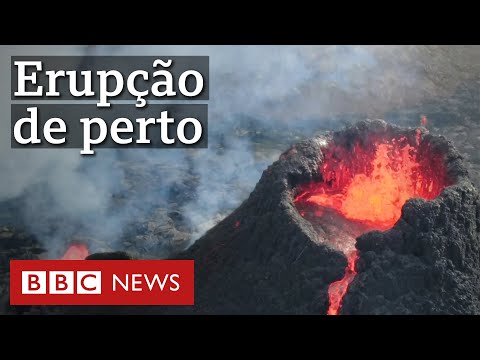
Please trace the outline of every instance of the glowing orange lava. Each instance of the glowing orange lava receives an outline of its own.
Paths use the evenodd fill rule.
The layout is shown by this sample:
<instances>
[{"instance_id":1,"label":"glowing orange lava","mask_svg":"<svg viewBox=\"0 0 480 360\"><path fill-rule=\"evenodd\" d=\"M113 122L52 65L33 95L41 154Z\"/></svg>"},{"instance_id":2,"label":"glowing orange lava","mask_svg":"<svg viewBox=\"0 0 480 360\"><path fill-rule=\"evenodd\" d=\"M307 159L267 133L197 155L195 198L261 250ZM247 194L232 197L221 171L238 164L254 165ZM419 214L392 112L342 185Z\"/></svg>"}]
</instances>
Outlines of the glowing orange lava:
<instances>
[{"instance_id":1,"label":"glowing orange lava","mask_svg":"<svg viewBox=\"0 0 480 360\"><path fill-rule=\"evenodd\" d=\"M418 165L410 154L413 149L408 145L396 151L395 162L392 157L392 146L387 144L381 144L377 147L375 156L372 162L373 170L370 174L359 173L354 176L350 183L342 193L330 194L323 192L311 195L306 201L336 209L348 219L360 221L377 229L387 229L393 226L400 216L403 204L409 199L420 195L415 182L411 175Z\"/></svg>"},{"instance_id":2,"label":"glowing orange lava","mask_svg":"<svg viewBox=\"0 0 480 360\"><path fill-rule=\"evenodd\" d=\"M329 303L330 305L328 310L327 315L337 315L341 305L341 302L346 293L351 282L354 278L356 274L355 266L357 258L357 252L353 251L348 257L348 264L345 273L344 277L340 280L330 284L329 289Z\"/></svg>"},{"instance_id":3,"label":"glowing orange lava","mask_svg":"<svg viewBox=\"0 0 480 360\"><path fill-rule=\"evenodd\" d=\"M89 255L89 251L86 245L82 244L71 244L65 253L62 258L62 260L83 260Z\"/></svg>"},{"instance_id":4,"label":"glowing orange lava","mask_svg":"<svg viewBox=\"0 0 480 360\"><path fill-rule=\"evenodd\" d=\"M323 181L303 185L294 201L299 207L300 214L305 215L305 206L313 206L317 209L312 213L320 219L325 208L333 209L346 219L363 225L366 230L388 230L400 219L403 204L411 198L419 197L430 200L436 197L447 184L443 162L441 156L431 154L425 155L428 150L428 145L420 146L421 135L418 131L412 140L408 140L404 137L383 141L375 141L368 145L357 143L348 147L333 146L325 150L324 159L320 169ZM344 278L331 284L329 288L329 315L338 315L342 300L356 274L355 266L358 256L357 251L348 251L347 255L348 263Z\"/></svg>"}]
</instances>

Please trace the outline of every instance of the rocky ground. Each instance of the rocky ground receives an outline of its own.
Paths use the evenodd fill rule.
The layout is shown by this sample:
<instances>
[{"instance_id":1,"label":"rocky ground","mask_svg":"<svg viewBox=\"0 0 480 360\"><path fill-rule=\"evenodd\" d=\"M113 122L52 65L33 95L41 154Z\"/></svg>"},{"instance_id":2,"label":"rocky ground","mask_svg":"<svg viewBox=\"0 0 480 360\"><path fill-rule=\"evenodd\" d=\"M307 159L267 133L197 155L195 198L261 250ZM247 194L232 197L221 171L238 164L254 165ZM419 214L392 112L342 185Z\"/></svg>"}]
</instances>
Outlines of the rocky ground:
<instances>
[{"instance_id":1,"label":"rocky ground","mask_svg":"<svg viewBox=\"0 0 480 360\"><path fill-rule=\"evenodd\" d=\"M15 313L15 309L12 309L9 305L8 289L9 285L9 260L16 259L22 259L27 260L38 259L39 256L47 250L41 248L37 240L32 235L15 228L7 226L0 227L0 313Z\"/></svg>"},{"instance_id":2,"label":"rocky ground","mask_svg":"<svg viewBox=\"0 0 480 360\"><path fill-rule=\"evenodd\" d=\"M366 118L383 118L388 122L409 126L418 126L422 115L428 118L427 127L431 133L444 135L451 140L464 157L473 182L480 188L480 46L413 46L401 48L397 47L388 52L373 47L383 71L372 72L372 77L356 79L346 92L338 82L330 78L314 82L309 86L299 89L300 95L295 98L297 108L304 108L306 120L293 125L280 122L278 126L269 126L250 118L232 125L229 130L232 137L251 142L254 153L254 166L263 169L292 144L322 132L339 128ZM174 164L137 163L126 158L119 160L118 166L125 170L126 176L119 193L112 194L112 209L120 208L129 203L129 223L120 239L100 240L84 229L63 242L80 241L87 243L93 251L109 251L124 250L140 258L163 258L188 247L198 234L198 229L193 229L185 218L183 205L195 199L199 178L198 174L191 173L191 167ZM45 240L28 231L28 224L23 223L16 205L29 200L24 198L16 198L0 204L0 298L4 304L8 285L8 260L13 259L25 259L53 257L44 247ZM182 181L174 183L169 189L169 197L143 196L150 193L156 194L161 184L162 175L174 171L181 173ZM222 219L235 208L237 204L225 203L204 227L208 228ZM287 101L278 105L272 113L272 117L282 117L289 112L284 110L292 104ZM237 182L234 177L228 185L236 189L241 188L245 199L253 188ZM324 63L325 54L312 56L312 62L323 62L318 72L334 65ZM415 78L410 82L401 79L407 73L414 74ZM317 110L328 103L327 111L322 113ZM141 202L132 201L136 198L141 198Z\"/></svg>"}]
</instances>

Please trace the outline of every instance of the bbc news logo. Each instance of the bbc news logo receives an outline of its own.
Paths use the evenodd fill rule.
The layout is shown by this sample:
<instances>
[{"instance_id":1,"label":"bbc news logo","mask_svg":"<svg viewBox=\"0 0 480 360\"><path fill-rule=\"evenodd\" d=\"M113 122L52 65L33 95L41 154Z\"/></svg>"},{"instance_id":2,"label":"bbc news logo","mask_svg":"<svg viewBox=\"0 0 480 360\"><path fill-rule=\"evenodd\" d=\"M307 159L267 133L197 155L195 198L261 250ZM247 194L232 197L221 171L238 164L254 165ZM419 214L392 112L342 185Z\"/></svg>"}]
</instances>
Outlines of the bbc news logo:
<instances>
[{"instance_id":1,"label":"bbc news logo","mask_svg":"<svg viewBox=\"0 0 480 360\"><path fill-rule=\"evenodd\" d=\"M101 294L101 271L49 271L48 274L49 281L48 294ZM22 271L22 294L47 294L47 271Z\"/></svg>"},{"instance_id":2,"label":"bbc news logo","mask_svg":"<svg viewBox=\"0 0 480 360\"><path fill-rule=\"evenodd\" d=\"M83 261L67 260L11 260L10 265L10 305L194 305L194 260L87 260Z\"/></svg>"}]
</instances>

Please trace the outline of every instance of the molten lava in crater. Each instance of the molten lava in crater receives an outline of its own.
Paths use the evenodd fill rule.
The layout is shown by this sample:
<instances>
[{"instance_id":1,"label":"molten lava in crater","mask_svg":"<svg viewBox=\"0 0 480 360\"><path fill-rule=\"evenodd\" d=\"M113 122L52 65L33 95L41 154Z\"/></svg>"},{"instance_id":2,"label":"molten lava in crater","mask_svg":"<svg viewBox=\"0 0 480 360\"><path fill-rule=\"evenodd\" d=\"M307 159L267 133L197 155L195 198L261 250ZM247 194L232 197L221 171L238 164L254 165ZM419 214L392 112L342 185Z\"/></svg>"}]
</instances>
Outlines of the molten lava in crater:
<instances>
[{"instance_id":1,"label":"molten lava in crater","mask_svg":"<svg viewBox=\"0 0 480 360\"><path fill-rule=\"evenodd\" d=\"M71 244L66 251L62 258L62 260L83 260L89 255L89 251L87 246L83 244Z\"/></svg>"},{"instance_id":2,"label":"molten lava in crater","mask_svg":"<svg viewBox=\"0 0 480 360\"><path fill-rule=\"evenodd\" d=\"M300 214L317 226L324 228L329 226L326 214L331 213L343 219L345 225L354 226L353 235L340 241L332 234L327 232L327 243L346 254L348 262L344 278L329 285L329 315L337 315L343 298L356 274L355 266L358 256L355 246L355 239L364 232L372 230L388 230L399 220L403 206L407 200L418 197L430 200L438 196L444 187L448 185L446 178L443 157L438 154L433 154L428 143L420 140L420 133L417 137L409 140L406 136L389 139L369 139L369 141L348 141L342 145L332 144L323 151L324 159L319 170L321 180L302 185L298 188L298 195L294 201Z\"/></svg>"}]
</instances>

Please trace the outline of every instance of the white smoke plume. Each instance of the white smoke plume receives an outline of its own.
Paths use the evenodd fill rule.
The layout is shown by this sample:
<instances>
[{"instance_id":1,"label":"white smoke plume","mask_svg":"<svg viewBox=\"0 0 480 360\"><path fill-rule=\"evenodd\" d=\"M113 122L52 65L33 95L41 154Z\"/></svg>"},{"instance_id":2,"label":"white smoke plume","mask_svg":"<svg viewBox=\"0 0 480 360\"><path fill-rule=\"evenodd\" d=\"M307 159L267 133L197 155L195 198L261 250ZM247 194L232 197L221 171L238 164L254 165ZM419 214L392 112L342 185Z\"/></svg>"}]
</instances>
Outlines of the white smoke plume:
<instances>
[{"instance_id":1,"label":"white smoke plume","mask_svg":"<svg viewBox=\"0 0 480 360\"><path fill-rule=\"evenodd\" d=\"M173 191L181 192L195 191L194 195L178 206L190 227L194 240L248 196L266 165L277 157L286 144L272 146L272 150L260 158L250 137L237 136L244 130L239 124L253 124L252 134L263 131L262 136L279 128L284 134L293 129L301 129L306 137L323 128L326 119L345 114L360 114L373 117L381 117L394 107L414 105L421 99L436 96L447 96L459 83L453 70L450 77L442 78L442 86L437 85L436 70L446 67L457 49L449 47L377 46L71 46L0 46L0 105L3 111L0 120L0 201L17 201L21 219L48 249L59 248L73 236L87 229L111 248L122 248L118 240L126 230L128 221L142 214L142 209L151 206L163 206ZM10 149L10 56L19 55L87 55L208 55L210 60L209 149L139 150L97 150L97 155L91 158L79 156L79 149ZM126 169L118 164L126 161L148 169L158 169L143 191L136 191L133 197L121 200L121 209L111 203L126 188ZM186 171L194 174L195 186L182 188ZM445 52L442 62L439 52Z\"/></svg>"}]
</instances>

